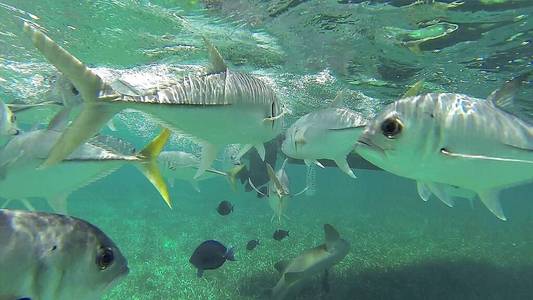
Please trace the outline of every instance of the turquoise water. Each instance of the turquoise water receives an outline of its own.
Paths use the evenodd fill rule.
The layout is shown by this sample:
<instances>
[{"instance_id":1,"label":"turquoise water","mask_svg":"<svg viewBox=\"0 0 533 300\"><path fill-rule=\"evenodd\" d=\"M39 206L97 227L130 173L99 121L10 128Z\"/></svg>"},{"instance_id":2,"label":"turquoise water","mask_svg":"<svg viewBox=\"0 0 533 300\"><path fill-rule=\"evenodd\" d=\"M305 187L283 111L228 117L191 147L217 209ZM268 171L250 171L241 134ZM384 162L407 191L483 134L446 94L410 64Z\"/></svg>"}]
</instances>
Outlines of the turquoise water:
<instances>
[{"instance_id":1,"label":"turquoise water","mask_svg":"<svg viewBox=\"0 0 533 300\"><path fill-rule=\"evenodd\" d=\"M466 199L449 208L435 198L425 203L419 198L413 181L375 170L354 170L358 178L354 181L336 168L316 169L315 195L301 195L291 199L282 226L271 222L272 213L267 202L239 186L234 192L224 177L201 181L199 193L187 182L178 182L169 190L175 207L170 210L147 180L133 166L125 166L109 176L73 191L68 198L68 213L94 223L113 239L128 260L130 274L106 294L105 299L264 299L280 277L273 265L280 260L293 258L305 250L324 242L322 224L331 223L351 245L350 253L329 273L330 292L323 291L320 277L312 278L295 299L529 299L533 291L533 218L532 185L524 185L506 190L502 197L508 222L497 220L478 199L471 205ZM346 106L372 117L384 104L395 100L417 81L424 80L423 91L463 93L482 98L530 65L533 58L533 25L529 16L533 11L531 1L508 1L504 4L484 5L479 1L468 1L464 7L450 8L427 4L406 7L408 1L372 1L364 3L341 3L351 1L289 1L217 0L207 1L0 1L0 98L6 102L36 102L49 99L56 87L47 80L57 74L21 33L21 18L32 20L47 30L47 34L91 67L110 76L128 76L140 85L194 72L207 65L207 54L201 36L205 36L215 44L232 69L254 73L274 87L282 102L292 113L286 120L286 126L301 116L329 103L339 90L347 90ZM237 260L198 278L189 258L196 246L206 239L214 239L235 247ZM159 127L150 117L136 112L122 112L114 120L117 132L104 127L104 133L122 137L141 149L156 133ZM36 122L44 124L53 116L53 109L22 114L18 119L21 127L29 131ZM287 170L293 192L306 186L306 167L290 164ZM189 151L199 154L199 147L184 136L174 134L165 149ZM457 25L463 31L442 35L438 28L422 31L431 22ZM224 217L217 214L216 207L221 200L230 200L235 206L234 213ZM226 171L236 146L220 154L215 166ZM277 228L289 229L290 237L278 242L271 238ZM51 211L43 199L32 198L31 203L38 210ZM257 238L262 243L253 251L246 251L246 242ZM25 208L21 203L11 202L8 208ZM139 79L140 74L150 74L150 79ZM531 97L531 87L524 91Z\"/></svg>"}]
</instances>

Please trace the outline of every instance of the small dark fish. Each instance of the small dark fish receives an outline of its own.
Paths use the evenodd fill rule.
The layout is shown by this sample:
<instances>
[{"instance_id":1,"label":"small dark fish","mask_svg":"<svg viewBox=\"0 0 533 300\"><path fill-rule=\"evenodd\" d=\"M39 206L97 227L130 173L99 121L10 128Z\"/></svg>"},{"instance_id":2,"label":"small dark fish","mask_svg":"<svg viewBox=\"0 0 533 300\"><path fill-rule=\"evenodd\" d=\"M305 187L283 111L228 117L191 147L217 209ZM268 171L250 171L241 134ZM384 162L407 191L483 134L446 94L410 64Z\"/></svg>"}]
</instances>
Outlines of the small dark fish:
<instances>
[{"instance_id":1,"label":"small dark fish","mask_svg":"<svg viewBox=\"0 0 533 300\"><path fill-rule=\"evenodd\" d=\"M217 211L219 214L224 216L230 214L233 210L234 207L232 203L228 201L223 201L221 202L220 202L217 208Z\"/></svg>"},{"instance_id":2,"label":"small dark fish","mask_svg":"<svg viewBox=\"0 0 533 300\"><path fill-rule=\"evenodd\" d=\"M220 267L224 264L226 260L235 261L233 248L227 248L221 243L217 241L213 240L207 240L202 243L196 248L191 257L189 261L198 269L197 273L198 277L202 276L204 270L212 270L216 269Z\"/></svg>"},{"instance_id":3,"label":"small dark fish","mask_svg":"<svg viewBox=\"0 0 533 300\"><path fill-rule=\"evenodd\" d=\"M247 244L246 249L250 251L256 248L257 245L259 245L259 240L250 240Z\"/></svg>"},{"instance_id":4,"label":"small dark fish","mask_svg":"<svg viewBox=\"0 0 533 300\"><path fill-rule=\"evenodd\" d=\"M275 240L280 241L284 239L285 237L289 236L289 231L284 230L280 229L279 229L274 232L273 237Z\"/></svg>"}]
</instances>

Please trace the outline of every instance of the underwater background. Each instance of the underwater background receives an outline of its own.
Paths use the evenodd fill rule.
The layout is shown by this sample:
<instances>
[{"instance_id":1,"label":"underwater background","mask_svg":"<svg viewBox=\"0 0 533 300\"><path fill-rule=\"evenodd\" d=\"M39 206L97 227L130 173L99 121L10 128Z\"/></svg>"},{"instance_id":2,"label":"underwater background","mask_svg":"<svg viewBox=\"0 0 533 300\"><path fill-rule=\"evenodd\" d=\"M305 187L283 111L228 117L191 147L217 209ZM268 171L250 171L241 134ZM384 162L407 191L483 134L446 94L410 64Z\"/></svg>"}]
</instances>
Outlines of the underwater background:
<instances>
[{"instance_id":1,"label":"underwater background","mask_svg":"<svg viewBox=\"0 0 533 300\"><path fill-rule=\"evenodd\" d=\"M102 179L79 188L68 197L68 213L95 224L113 239L128 260L130 274L106 295L105 299L264 299L280 277L272 265L281 260L295 257L304 250L323 243L323 223L332 224L351 245L350 253L330 271L330 292L323 292L319 277L309 282L296 299L531 299L533 288L533 186L525 185L503 191L502 203L509 221L501 222L476 199L472 206L466 199L451 209L435 198L425 203L419 198L414 181L376 170L354 170L358 178L351 179L336 168L316 169L316 179L308 179L306 166L289 164L287 170L293 192L311 184L310 191L291 199L282 226L271 222L272 213L267 202L239 186L235 192L223 177L201 181L199 193L189 183L177 181L171 189L174 208L169 209L147 180L133 166L126 166ZM531 65L533 58L533 1L468 1L456 7L446 7L446 2L411 5L414 1L213 0L197 1L0 1L0 98L6 102L37 102L51 98L54 88L50 80L57 72L33 48L21 32L21 19L32 20L47 30L47 34L87 64L115 76L125 76L134 80L142 73L149 71L153 82L170 74L182 75L207 65L207 53L201 37L205 36L216 45L231 69L251 72L273 85L282 102L292 113L286 121L286 126L304 114L327 105L340 90L346 90L346 106L370 116L401 95L417 81L424 80L423 91L461 93L482 98ZM189 258L196 246L206 239L215 239L235 248L237 260L198 278ZM116 133L104 128L105 133L121 137L141 148L159 131L156 123L142 113L123 112L115 117ZM174 135L165 149L199 152L199 147L184 136ZM38 123L45 124L52 114L45 110L23 116L18 121L25 130ZM229 216L220 216L215 209L221 200L231 201L236 207ZM231 147L219 157L216 167L226 169L237 147ZM272 233L280 228L290 231L289 237L281 241L272 239ZM46 202L36 198L31 203L38 210L51 211ZM253 251L246 251L246 242L258 238L261 244ZM21 203L11 202L9 208L25 208ZM530 87L523 97L533 97Z\"/></svg>"}]
</instances>

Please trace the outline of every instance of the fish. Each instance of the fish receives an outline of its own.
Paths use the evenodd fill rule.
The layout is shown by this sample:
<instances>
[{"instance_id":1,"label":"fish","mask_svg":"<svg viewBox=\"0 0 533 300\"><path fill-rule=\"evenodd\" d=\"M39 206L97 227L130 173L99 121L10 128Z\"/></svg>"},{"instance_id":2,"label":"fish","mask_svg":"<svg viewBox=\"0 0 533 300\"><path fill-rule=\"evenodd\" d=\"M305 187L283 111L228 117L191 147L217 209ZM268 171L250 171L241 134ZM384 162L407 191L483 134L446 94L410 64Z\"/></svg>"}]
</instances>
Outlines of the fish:
<instances>
[{"instance_id":1,"label":"fish","mask_svg":"<svg viewBox=\"0 0 533 300\"><path fill-rule=\"evenodd\" d=\"M0 152L0 196L7 199L26 199L32 197L44 197L55 212L67 213L67 198L70 193L97 180L106 176L125 164L130 163L136 166L158 191L167 205L172 208L171 199L165 182L158 168L156 159L170 136L169 130L165 129L142 150L136 153L124 153L103 142L105 137L100 136L85 143L58 165L45 169L36 169L46 159L48 152L60 136L61 132L56 130L58 125L51 122L48 128L26 132L11 139L8 143Z\"/></svg>"},{"instance_id":2,"label":"fish","mask_svg":"<svg viewBox=\"0 0 533 300\"><path fill-rule=\"evenodd\" d=\"M268 185L268 192L267 197L269 205L273 212L271 223L276 217L279 225L281 225L283 217L287 217L285 214L288 204L290 198L289 181L287 174L285 171L286 160L280 169L275 173L273 169L268 163L267 166L267 171L270 179L270 183Z\"/></svg>"},{"instance_id":3,"label":"fish","mask_svg":"<svg viewBox=\"0 0 533 300\"><path fill-rule=\"evenodd\" d=\"M169 181L172 188L176 180L187 181L196 191L200 192L200 188L198 184L201 181L210 179L219 176L231 176L232 173L228 172L228 173L211 168L207 169L205 173L200 177L195 179L194 177L200 164L200 159L191 153L180 151L162 151L157 160L160 166L163 177Z\"/></svg>"},{"instance_id":4,"label":"fish","mask_svg":"<svg viewBox=\"0 0 533 300\"><path fill-rule=\"evenodd\" d=\"M327 159L335 161L336 165L345 173L351 177L356 178L347 161L347 156L352 152L357 140L367 123L367 119L360 114L347 108L341 107L342 93L338 93L336 98L329 107L309 113L301 117L287 129L284 140L281 146L282 152L289 157L297 159L302 159L307 165L316 164L323 168L324 166L319 163L317 159Z\"/></svg>"},{"instance_id":5,"label":"fish","mask_svg":"<svg viewBox=\"0 0 533 300\"><path fill-rule=\"evenodd\" d=\"M306 191L309 187L306 187L301 191L293 195L290 191L289 186L289 181L288 176L285 170L287 160L285 160L279 170L275 172L270 164L266 163L267 169L267 173L270 179L270 183L268 185L268 192L266 195L270 206L274 213L271 219L271 223L276 217L279 225L281 225L283 217L287 218L289 217L285 214L288 204L288 200L293 197L298 196ZM258 194L262 191L257 190Z\"/></svg>"},{"instance_id":6,"label":"fish","mask_svg":"<svg viewBox=\"0 0 533 300\"><path fill-rule=\"evenodd\" d=\"M9 136L18 135L20 132L16 124L16 117L15 115L9 107L1 100L0 101L0 137L5 136Z\"/></svg>"},{"instance_id":7,"label":"fish","mask_svg":"<svg viewBox=\"0 0 533 300\"><path fill-rule=\"evenodd\" d=\"M227 201L221 201L218 206L217 209L217 211L220 215L225 216L230 214L234 210L234 206L231 202Z\"/></svg>"},{"instance_id":8,"label":"fish","mask_svg":"<svg viewBox=\"0 0 533 300\"><path fill-rule=\"evenodd\" d=\"M323 273L327 281L328 270L341 261L348 253L350 249L350 244L345 240L341 238L337 230L329 224L324 224L325 239L325 243L314 248L309 249L305 251L298 256L290 260L281 261L275 264L275 268L282 276L272 290L272 299L280 300L286 298L290 294L296 294L304 282L317 275Z\"/></svg>"},{"instance_id":9,"label":"fish","mask_svg":"<svg viewBox=\"0 0 533 300\"><path fill-rule=\"evenodd\" d=\"M283 127L283 117L285 113L281 106L274 90L263 81L249 74L230 71L218 51L208 40L204 38L210 56L211 66L209 73L201 76L187 76L181 80L166 87L159 87L150 92L138 95L134 93L121 93L105 82L76 58L26 21L23 29L30 37L34 45L46 59L68 78L79 92L83 101L82 109L51 150L49 156L43 164L43 168L58 163L100 130L103 125L117 113L125 109L133 109L147 113L172 130L189 134L202 144L202 156L200 165L195 176L197 178L205 172L215 159L218 151L222 146L235 143L245 145L240 153L244 153L254 146L263 158L265 153L263 144L277 136Z\"/></svg>"},{"instance_id":10,"label":"fish","mask_svg":"<svg viewBox=\"0 0 533 300\"><path fill-rule=\"evenodd\" d=\"M289 231L284 230L280 229L277 229L273 234L273 239L277 240L275 241L280 241L289 236Z\"/></svg>"},{"instance_id":11,"label":"fish","mask_svg":"<svg viewBox=\"0 0 533 300\"><path fill-rule=\"evenodd\" d=\"M251 240L247 243L246 248L248 251L252 251L253 250L260 244L259 240L255 239L256 240Z\"/></svg>"},{"instance_id":12,"label":"fish","mask_svg":"<svg viewBox=\"0 0 533 300\"><path fill-rule=\"evenodd\" d=\"M212 270L217 269L223 265L227 260L231 261L235 261L233 248L228 248L221 243L217 241L213 240L208 240L201 243L194 251L192 255L189 260L190 263L197 268L197 276L202 278L204 270Z\"/></svg>"},{"instance_id":13,"label":"fish","mask_svg":"<svg viewBox=\"0 0 533 300\"><path fill-rule=\"evenodd\" d=\"M81 219L57 214L16 210L0 209L0 270L0 299L4 300L8 296L12 296L9 300L24 298L44 300L65 300L72 299L87 300L100 299L104 293L126 276L129 272L127 261L115 243L105 233L95 226Z\"/></svg>"},{"instance_id":14,"label":"fish","mask_svg":"<svg viewBox=\"0 0 533 300\"><path fill-rule=\"evenodd\" d=\"M239 162L243 166L243 170L236 177L244 184L246 192L252 191L256 191L255 186L259 191L256 196L259 198L265 197L267 190L267 185L270 180L267 171L266 164L275 165L280 147L281 143L281 134L278 137L264 144L265 150L265 156L263 160L255 149L250 150L240 157ZM254 187L249 183L253 182Z\"/></svg>"},{"instance_id":15,"label":"fish","mask_svg":"<svg viewBox=\"0 0 533 300\"><path fill-rule=\"evenodd\" d=\"M358 140L355 151L364 158L379 167L394 174L423 182L430 182L450 185L474 192L485 206L500 220L507 220L500 202L499 194L504 189L533 181L533 128L531 120L526 116L519 117L515 110L515 95L519 87L530 76L531 72L526 72L510 81L492 93L484 100L461 94L449 93L432 93L400 99L384 108L367 126Z\"/></svg>"}]
</instances>

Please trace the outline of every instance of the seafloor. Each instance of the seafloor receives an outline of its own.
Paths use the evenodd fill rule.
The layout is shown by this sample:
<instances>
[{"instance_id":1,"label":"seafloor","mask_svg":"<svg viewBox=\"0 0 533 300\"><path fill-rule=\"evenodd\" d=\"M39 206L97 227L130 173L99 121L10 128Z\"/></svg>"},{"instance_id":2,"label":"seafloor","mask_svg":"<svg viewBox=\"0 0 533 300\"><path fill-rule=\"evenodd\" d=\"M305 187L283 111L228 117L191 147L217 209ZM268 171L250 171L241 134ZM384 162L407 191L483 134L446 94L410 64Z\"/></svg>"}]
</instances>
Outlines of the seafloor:
<instances>
[{"instance_id":1,"label":"seafloor","mask_svg":"<svg viewBox=\"0 0 533 300\"><path fill-rule=\"evenodd\" d=\"M351 245L351 252L330 273L330 293L323 292L321 279L317 277L298 295L298 299L529 299L533 293L533 215L533 204L525 193L531 186L516 188L505 193L503 203L509 222L499 221L477 200L472 207L467 200L450 209L435 199L426 203L419 199L413 182L378 171L357 171L358 179L353 180L336 169L318 170L316 192L312 197L300 196L292 199L287 213L290 218L281 227L290 231L290 237L280 242L272 240L272 233L278 226L270 222L271 212L265 200L255 198L254 193L233 192L223 177L201 183L202 192L198 193L185 183L176 185L172 191L174 210L168 209L153 189L133 167L125 167L104 180L72 194L69 201L69 212L96 224L113 238L128 259L131 272L123 281L108 293L105 299L264 299L279 277L273 266L279 260L293 257L302 251L323 242L322 224L331 223ZM203 278L197 278L195 269L187 261L195 247L205 239L216 239L235 247L237 262L227 262L220 270L206 272ZM293 191L297 191L305 185L305 168L292 166L288 170ZM215 209L220 200L231 200L235 205L235 211L229 216L219 216ZM247 240L259 238L261 243L253 252L245 249Z\"/></svg>"}]
</instances>

